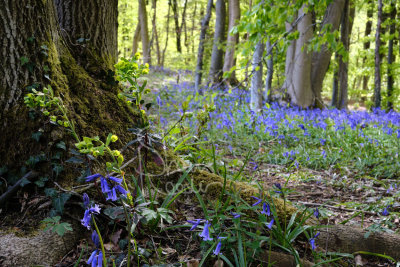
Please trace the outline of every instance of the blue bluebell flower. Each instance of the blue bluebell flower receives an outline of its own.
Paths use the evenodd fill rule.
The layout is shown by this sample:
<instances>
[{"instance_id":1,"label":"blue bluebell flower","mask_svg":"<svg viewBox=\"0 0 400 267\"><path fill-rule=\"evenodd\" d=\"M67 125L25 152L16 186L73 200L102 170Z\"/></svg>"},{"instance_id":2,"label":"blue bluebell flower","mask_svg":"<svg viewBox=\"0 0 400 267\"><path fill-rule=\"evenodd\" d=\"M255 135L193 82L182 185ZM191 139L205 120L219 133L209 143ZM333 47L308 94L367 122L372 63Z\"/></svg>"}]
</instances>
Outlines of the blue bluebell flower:
<instances>
[{"instance_id":1,"label":"blue bluebell flower","mask_svg":"<svg viewBox=\"0 0 400 267\"><path fill-rule=\"evenodd\" d=\"M315 235L314 236L314 237L309 240L309 242L313 251L314 250L316 249L315 239L320 235L320 232L319 232Z\"/></svg>"},{"instance_id":2,"label":"blue bluebell flower","mask_svg":"<svg viewBox=\"0 0 400 267\"><path fill-rule=\"evenodd\" d=\"M110 189L107 179L106 179L103 177L100 178L101 189L103 193L107 193L111 190Z\"/></svg>"},{"instance_id":3,"label":"blue bluebell flower","mask_svg":"<svg viewBox=\"0 0 400 267\"><path fill-rule=\"evenodd\" d=\"M220 253L220 252L222 245L221 241L220 240L217 245L215 250L213 252L214 255L219 255Z\"/></svg>"},{"instance_id":4,"label":"blue bluebell flower","mask_svg":"<svg viewBox=\"0 0 400 267\"><path fill-rule=\"evenodd\" d=\"M85 210L89 205L90 201L89 197L85 192L83 195L83 203Z\"/></svg>"},{"instance_id":5,"label":"blue bluebell flower","mask_svg":"<svg viewBox=\"0 0 400 267\"><path fill-rule=\"evenodd\" d=\"M263 200L259 198L254 196L250 196L253 198L257 200L252 206L255 206L261 203L262 201Z\"/></svg>"},{"instance_id":6,"label":"blue bluebell flower","mask_svg":"<svg viewBox=\"0 0 400 267\"><path fill-rule=\"evenodd\" d=\"M94 230L92 233L92 237L91 235L92 240L96 247L97 248L101 247L100 246L100 239L98 234L97 231Z\"/></svg>"},{"instance_id":7,"label":"blue bluebell flower","mask_svg":"<svg viewBox=\"0 0 400 267\"><path fill-rule=\"evenodd\" d=\"M236 219L241 217L241 215L237 213L231 212L229 213Z\"/></svg>"},{"instance_id":8,"label":"blue bluebell flower","mask_svg":"<svg viewBox=\"0 0 400 267\"><path fill-rule=\"evenodd\" d=\"M278 191L273 191L279 194L282 193L282 188L280 183L274 183L274 186L278 189L280 190Z\"/></svg>"},{"instance_id":9,"label":"blue bluebell flower","mask_svg":"<svg viewBox=\"0 0 400 267\"><path fill-rule=\"evenodd\" d=\"M388 209L390 205L386 206L384 210L381 214L384 216L388 216L390 214L388 210Z\"/></svg>"},{"instance_id":10,"label":"blue bluebell flower","mask_svg":"<svg viewBox=\"0 0 400 267\"><path fill-rule=\"evenodd\" d=\"M89 264L93 267L95 267L102 266L102 254L100 250L97 249L93 251L87 262L87 264ZM100 256L101 254L101 257L98 256Z\"/></svg>"},{"instance_id":11,"label":"blue bluebell flower","mask_svg":"<svg viewBox=\"0 0 400 267\"><path fill-rule=\"evenodd\" d=\"M198 235L203 238L203 241L210 241L213 239L210 236L209 228L211 225L208 220L207 220L204 226L203 230L201 234Z\"/></svg>"},{"instance_id":12,"label":"blue bluebell flower","mask_svg":"<svg viewBox=\"0 0 400 267\"><path fill-rule=\"evenodd\" d=\"M318 219L320 217L320 213L318 209L319 208L315 208L314 212L314 216Z\"/></svg>"},{"instance_id":13,"label":"blue bluebell flower","mask_svg":"<svg viewBox=\"0 0 400 267\"><path fill-rule=\"evenodd\" d=\"M112 188L112 189L107 192L107 196L106 200L116 201L118 199L117 196L115 187Z\"/></svg>"},{"instance_id":14,"label":"blue bluebell flower","mask_svg":"<svg viewBox=\"0 0 400 267\"><path fill-rule=\"evenodd\" d=\"M263 211L261 213L266 215L269 216L271 215L270 206L270 205L265 202L263 204Z\"/></svg>"},{"instance_id":15,"label":"blue bluebell flower","mask_svg":"<svg viewBox=\"0 0 400 267\"><path fill-rule=\"evenodd\" d=\"M94 174L90 176L86 177L86 182L90 182L94 181L98 178L103 177L101 174L97 173L98 174Z\"/></svg>"},{"instance_id":16,"label":"blue bluebell flower","mask_svg":"<svg viewBox=\"0 0 400 267\"><path fill-rule=\"evenodd\" d=\"M202 220L201 219L198 219L194 220L188 220L187 222L191 223L192 225L191 229L189 230L191 231L195 229L200 224Z\"/></svg>"},{"instance_id":17,"label":"blue bluebell flower","mask_svg":"<svg viewBox=\"0 0 400 267\"><path fill-rule=\"evenodd\" d=\"M118 177L109 176L108 179L118 184L121 184L122 183L123 179L117 178Z\"/></svg>"},{"instance_id":18,"label":"blue bluebell flower","mask_svg":"<svg viewBox=\"0 0 400 267\"><path fill-rule=\"evenodd\" d=\"M272 218L270 222L267 224L266 222L266 226L270 229L272 229L272 227L274 223L274 218Z\"/></svg>"},{"instance_id":19,"label":"blue bluebell flower","mask_svg":"<svg viewBox=\"0 0 400 267\"><path fill-rule=\"evenodd\" d=\"M96 204L90 208L86 209L84 215L83 219L81 220L81 224L87 228L89 231L91 226L90 227L91 218L92 214L99 214L100 212L100 207Z\"/></svg>"}]
</instances>

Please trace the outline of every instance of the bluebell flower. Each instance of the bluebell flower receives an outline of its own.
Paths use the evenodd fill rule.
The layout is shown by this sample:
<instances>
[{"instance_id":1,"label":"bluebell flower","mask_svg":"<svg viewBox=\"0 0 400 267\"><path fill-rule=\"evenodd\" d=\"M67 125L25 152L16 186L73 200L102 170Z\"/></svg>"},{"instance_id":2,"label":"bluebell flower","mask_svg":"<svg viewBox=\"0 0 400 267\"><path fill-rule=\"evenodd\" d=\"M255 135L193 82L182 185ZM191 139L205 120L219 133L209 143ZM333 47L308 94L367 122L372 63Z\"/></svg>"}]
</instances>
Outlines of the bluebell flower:
<instances>
[{"instance_id":1,"label":"bluebell flower","mask_svg":"<svg viewBox=\"0 0 400 267\"><path fill-rule=\"evenodd\" d=\"M278 189L280 190L278 191L273 191L279 194L282 193L282 188L280 183L274 183L274 186Z\"/></svg>"},{"instance_id":2,"label":"bluebell flower","mask_svg":"<svg viewBox=\"0 0 400 267\"><path fill-rule=\"evenodd\" d=\"M241 215L237 213L230 212L231 215L236 219L241 217Z\"/></svg>"},{"instance_id":3,"label":"bluebell flower","mask_svg":"<svg viewBox=\"0 0 400 267\"><path fill-rule=\"evenodd\" d=\"M384 210L381 214L384 216L388 216L389 215L389 211L388 210L389 206L390 205L386 206Z\"/></svg>"},{"instance_id":4,"label":"bluebell flower","mask_svg":"<svg viewBox=\"0 0 400 267\"><path fill-rule=\"evenodd\" d=\"M116 190L114 186L112 189L107 192L107 196L106 200L116 201L118 199L116 194Z\"/></svg>"},{"instance_id":5,"label":"bluebell flower","mask_svg":"<svg viewBox=\"0 0 400 267\"><path fill-rule=\"evenodd\" d=\"M320 213L318 209L319 208L315 208L314 212L314 216L318 219L320 217Z\"/></svg>"},{"instance_id":6,"label":"bluebell flower","mask_svg":"<svg viewBox=\"0 0 400 267\"><path fill-rule=\"evenodd\" d=\"M221 251L222 244L220 240L226 237L218 237L219 242L218 243L215 250L213 252L214 255L219 255L220 253L220 249Z\"/></svg>"},{"instance_id":7,"label":"bluebell flower","mask_svg":"<svg viewBox=\"0 0 400 267\"><path fill-rule=\"evenodd\" d=\"M388 188L386 192L387 194L391 192L393 189L392 183L389 188Z\"/></svg>"},{"instance_id":8,"label":"bluebell flower","mask_svg":"<svg viewBox=\"0 0 400 267\"><path fill-rule=\"evenodd\" d=\"M309 242L313 251L314 250L316 249L315 240L320 234L320 232L319 232L315 235L314 236L314 237L309 240Z\"/></svg>"},{"instance_id":9,"label":"bluebell flower","mask_svg":"<svg viewBox=\"0 0 400 267\"><path fill-rule=\"evenodd\" d=\"M110 176L107 178L114 182L118 184L121 184L123 180L123 179L118 178L116 177Z\"/></svg>"},{"instance_id":10,"label":"bluebell flower","mask_svg":"<svg viewBox=\"0 0 400 267\"><path fill-rule=\"evenodd\" d=\"M209 228L211 225L208 220L207 220L203 229L202 233L198 235L201 237L203 237L203 241L210 241L213 239L210 236Z\"/></svg>"},{"instance_id":11,"label":"bluebell flower","mask_svg":"<svg viewBox=\"0 0 400 267\"><path fill-rule=\"evenodd\" d=\"M272 218L270 222L267 224L266 222L266 226L270 229L272 229L272 227L274 223L274 218Z\"/></svg>"},{"instance_id":12,"label":"bluebell flower","mask_svg":"<svg viewBox=\"0 0 400 267\"><path fill-rule=\"evenodd\" d=\"M322 139L321 137L320 142L323 147L326 143L326 139Z\"/></svg>"},{"instance_id":13,"label":"bluebell flower","mask_svg":"<svg viewBox=\"0 0 400 267\"><path fill-rule=\"evenodd\" d=\"M259 198L254 196L250 196L253 198L257 200L252 206L255 206L261 203L262 201L263 200Z\"/></svg>"},{"instance_id":14,"label":"bluebell flower","mask_svg":"<svg viewBox=\"0 0 400 267\"><path fill-rule=\"evenodd\" d=\"M126 196L128 192L120 185L116 185L115 188L118 192L119 190L119 193L125 196Z\"/></svg>"},{"instance_id":15,"label":"bluebell flower","mask_svg":"<svg viewBox=\"0 0 400 267\"><path fill-rule=\"evenodd\" d=\"M91 238L92 238L93 243L95 244L96 248L99 248L100 246L100 240L97 232L95 231L93 231L92 234Z\"/></svg>"},{"instance_id":16,"label":"bluebell flower","mask_svg":"<svg viewBox=\"0 0 400 267\"><path fill-rule=\"evenodd\" d=\"M84 226L89 230L90 230L90 226L91 218L92 214L98 214L100 213L100 209L98 205L96 204L90 208L86 209L84 215L83 219L81 220L81 224Z\"/></svg>"},{"instance_id":17,"label":"bluebell flower","mask_svg":"<svg viewBox=\"0 0 400 267\"><path fill-rule=\"evenodd\" d=\"M263 211L261 213L266 215L269 216L271 215L270 206L270 205L265 202L263 204Z\"/></svg>"},{"instance_id":18,"label":"bluebell flower","mask_svg":"<svg viewBox=\"0 0 400 267\"><path fill-rule=\"evenodd\" d=\"M90 182L94 181L98 178L103 177L101 174L97 173L98 174L94 174L90 176L86 177L86 182Z\"/></svg>"},{"instance_id":19,"label":"bluebell flower","mask_svg":"<svg viewBox=\"0 0 400 267\"><path fill-rule=\"evenodd\" d=\"M93 267L103 266L102 265L102 254L100 250L97 249L93 251L87 262L87 264L89 264ZM99 259L100 254L101 256Z\"/></svg>"},{"instance_id":20,"label":"bluebell flower","mask_svg":"<svg viewBox=\"0 0 400 267\"><path fill-rule=\"evenodd\" d=\"M110 189L107 179L106 179L103 177L100 178L101 189L103 193L107 193L111 190Z\"/></svg>"},{"instance_id":21,"label":"bluebell flower","mask_svg":"<svg viewBox=\"0 0 400 267\"><path fill-rule=\"evenodd\" d=\"M83 203L85 210L89 205L90 201L89 197L85 192L83 195Z\"/></svg>"},{"instance_id":22,"label":"bluebell flower","mask_svg":"<svg viewBox=\"0 0 400 267\"><path fill-rule=\"evenodd\" d=\"M197 220L188 220L187 222L191 223L192 225L192 226L190 230L190 231L194 230L201 222L203 220L199 219L195 219Z\"/></svg>"}]
</instances>

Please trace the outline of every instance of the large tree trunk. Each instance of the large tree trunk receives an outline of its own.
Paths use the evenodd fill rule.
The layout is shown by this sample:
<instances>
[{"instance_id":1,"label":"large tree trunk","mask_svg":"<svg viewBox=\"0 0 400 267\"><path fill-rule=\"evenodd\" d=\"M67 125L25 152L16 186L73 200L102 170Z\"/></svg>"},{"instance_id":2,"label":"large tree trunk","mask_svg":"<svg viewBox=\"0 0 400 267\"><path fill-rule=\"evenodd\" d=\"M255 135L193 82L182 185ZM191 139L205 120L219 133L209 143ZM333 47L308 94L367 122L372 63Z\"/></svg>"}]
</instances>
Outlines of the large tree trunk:
<instances>
[{"instance_id":1,"label":"large tree trunk","mask_svg":"<svg viewBox=\"0 0 400 267\"><path fill-rule=\"evenodd\" d=\"M263 57L264 47L265 45L263 41L259 41L256 46L253 56L252 65L252 74L250 92L251 96L250 105L250 109L255 112L259 112L261 110L262 106L262 91L261 93L262 88L263 66Z\"/></svg>"},{"instance_id":2,"label":"large tree trunk","mask_svg":"<svg viewBox=\"0 0 400 267\"><path fill-rule=\"evenodd\" d=\"M231 34L230 32L234 26L236 26L238 21L240 18L240 4L239 0L229 0L229 23L228 30L227 43L224 61L223 72L226 73L230 71L234 67L236 62L235 51L236 44L238 43L239 38L239 34ZM235 71L232 71L231 75L227 80L231 83L236 83Z\"/></svg>"},{"instance_id":3,"label":"large tree trunk","mask_svg":"<svg viewBox=\"0 0 400 267\"><path fill-rule=\"evenodd\" d=\"M133 56L137 53L138 49L138 45L140 40L140 24L138 21L138 23L135 30L133 39L132 50L132 56Z\"/></svg>"},{"instance_id":4,"label":"large tree trunk","mask_svg":"<svg viewBox=\"0 0 400 267\"><path fill-rule=\"evenodd\" d=\"M203 64L204 46L206 33L208 28L211 16L211 11L213 3L213 0L208 0L207 8L206 9L206 13L202 21L201 28L199 44L197 60L195 79L195 90L201 94L203 93L201 87L201 83L203 68Z\"/></svg>"},{"instance_id":5,"label":"large tree trunk","mask_svg":"<svg viewBox=\"0 0 400 267\"><path fill-rule=\"evenodd\" d=\"M315 95L315 105L321 108L323 107L323 103L321 94L322 90L323 81L327 72L332 55L332 51L330 51L327 44L323 44L320 51L313 52L312 63L312 67L311 78L313 91ZM321 28L325 27L329 24L332 25L330 29L331 33L335 31L339 28L341 15L343 11L345 0L334 0L328 7L325 13L323 21ZM321 34L325 34L324 32Z\"/></svg>"},{"instance_id":6,"label":"large tree trunk","mask_svg":"<svg viewBox=\"0 0 400 267\"><path fill-rule=\"evenodd\" d=\"M396 6L394 1L391 1L390 25L390 39L388 45L388 58L387 56L388 64L388 69L387 74L388 78L387 83L387 109L388 111L392 109L393 109L393 90L394 80L393 69L393 65L392 65L395 59L395 55L393 53L393 48L394 36L396 28L396 20L395 22L396 14Z\"/></svg>"},{"instance_id":7,"label":"large tree trunk","mask_svg":"<svg viewBox=\"0 0 400 267\"><path fill-rule=\"evenodd\" d=\"M138 0L139 10L139 20L141 27L141 31L140 29L141 35L143 59L144 64L145 63L151 63L150 50L149 36L148 29L147 13L146 8L146 1L144 0Z\"/></svg>"},{"instance_id":8,"label":"large tree trunk","mask_svg":"<svg viewBox=\"0 0 400 267\"><path fill-rule=\"evenodd\" d=\"M216 15L215 28L213 44L211 59L209 76L209 80L212 85L217 83L221 81L222 77L223 57L222 41L224 40L225 32L225 27L226 9L225 0L217 0L216 5Z\"/></svg>"},{"instance_id":9,"label":"large tree trunk","mask_svg":"<svg viewBox=\"0 0 400 267\"><path fill-rule=\"evenodd\" d=\"M382 0L378 0L378 12L377 23L375 39L375 70L374 89L374 93L373 100L375 109L376 108L380 108L381 104L381 76L380 69L381 59L380 50L379 52L381 45L381 31L382 15L382 11L383 7Z\"/></svg>"},{"instance_id":10,"label":"large tree trunk","mask_svg":"<svg viewBox=\"0 0 400 267\"><path fill-rule=\"evenodd\" d=\"M287 63L291 65L288 66L288 71L286 74L286 88L292 104L305 108L311 106L313 102L313 94L311 84L311 60L312 54L307 49L307 45L313 35L311 12L304 14L305 5L304 4L299 12L299 17L302 17L298 23L297 28L300 34L299 39L293 41L293 47L289 47L287 53Z\"/></svg>"}]
</instances>

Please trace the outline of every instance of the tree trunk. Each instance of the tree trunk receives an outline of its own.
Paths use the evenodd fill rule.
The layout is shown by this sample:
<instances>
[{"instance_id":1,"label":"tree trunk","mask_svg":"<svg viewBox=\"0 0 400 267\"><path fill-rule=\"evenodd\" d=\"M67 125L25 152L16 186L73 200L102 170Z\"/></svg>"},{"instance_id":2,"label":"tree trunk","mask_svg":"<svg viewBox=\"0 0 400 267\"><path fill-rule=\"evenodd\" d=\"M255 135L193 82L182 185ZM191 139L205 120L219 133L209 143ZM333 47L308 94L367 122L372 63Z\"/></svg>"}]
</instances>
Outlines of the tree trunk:
<instances>
[{"instance_id":1,"label":"tree trunk","mask_svg":"<svg viewBox=\"0 0 400 267\"><path fill-rule=\"evenodd\" d=\"M312 83L313 91L315 95L315 105L321 108L323 107L323 103L321 94L322 90L323 81L327 72L332 55L332 51L330 51L327 44L323 44L320 51L313 52L312 62L312 66L311 79ZM335 31L339 28L340 23L341 15L343 11L345 0L335 0L331 3L330 3L325 13L321 28L327 27L325 26L329 24L331 25L330 31L331 33ZM324 32L320 34L325 34Z\"/></svg>"},{"instance_id":2,"label":"tree trunk","mask_svg":"<svg viewBox=\"0 0 400 267\"><path fill-rule=\"evenodd\" d=\"M374 2L373 0L369 0L368 3L367 15L367 19L365 31L365 37L369 37L371 33L372 29L372 22ZM362 90L365 92L369 91L368 90L368 85L369 75L364 75L363 77L363 81ZM367 52L370 48L370 41L368 38L368 40L364 42L363 47L365 52ZM363 58L363 66L364 68L365 64L367 58L365 55Z\"/></svg>"},{"instance_id":3,"label":"tree trunk","mask_svg":"<svg viewBox=\"0 0 400 267\"><path fill-rule=\"evenodd\" d=\"M170 1L170 3L172 5L172 9L174 14L175 30L176 36L176 41L177 51L182 54L181 39L182 28L184 21L184 20L187 4L187 0L185 0L183 13L182 14L182 23L183 24L179 25L179 20L178 7L177 0L174 0Z\"/></svg>"},{"instance_id":4,"label":"tree trunk","mask_svg":"<svg viewBox=\"0 0 400 267\"><path fill-rule=\"evenodd\" d=\"M378 12L377 23L375 39L375 70L374 89L374 93L373 100L375 109L376 108L380 108L381 104L381 81L380 66L381 62L380 51L379 52L381 45L381 31L382 15L382 11L383 7L382 0L378 0Z\"/></svg>"},{"instance_id":5,"label":"tree trunk","mask_svg":"<svg viewBox=\"0 0 400 267\"><path fill-rule=\"evenodd\" d=\"M138 23L135 30L133 39L132 50L132 56L133 56L137 53L138 49L138 44L140 40L140 24L138 21Z\"/></svg>"},{"instance_id":6,"label":"tree trunk","mask_svg":"<svg viewBox=\"0 0 400 267\"><path fill-rule=\"evenodd\" d=\"M141 35L142 46L143 62L151 64L150 49L149 37L148 28L147 14L146 7L146 1L144 0L138 0L139 12L139 20L141 27L141 31L140 29Z\"/></svg>"},{"instance_id":7,"label":"tree trunk","mask_svg":"<svg viewBox=\"0 0 400 267\"><path fill-rule=\"evenodd\" d=\"M339 109L347 109L348 99L348 56L345 60L342 55L339 55L339 68L338 72L339 82L338 102L336 107ZM342 18L341 33L341 41L343 44L344 50L349 54L350 36L349 32L350 30L350 21L351 17L350 12L350 0L346 0Z\"/></svg>"},{"instance_id":8,"label":"tree trunk","mask_svg":"<svg viewBox=\"0 0 400 267\"><path fill-rule=\"evenodd\" d=\"M388 69L387 73L388 77L387 84L387 109L388 111L393 109L393 90L394 80L393 69L393 65L392 65L395 59L395 55L393 53L393 48L394 36L396 28L396 6L394 1L391 1L390 25L390 37L388 45Z\"/></svg>"},{"instance_id":9,"label":"tree trunk","mask_svg":"<svg viewBox=\"0 0 400 267\"><path fill-rule=\"evenodd\" d=\"M171 7L169 4L168 7L167 19L166 26L166 38L164 48L162 52L162 55L161 66L164 67L165 61L165 55L168 43L169 33L169 27L170 11Z\"/></svg>"},{"instance_id":10,"label":"tree trunk","mask_svg":"<svg viewBox=\"0 0 400 267\"><path fill-rule=\"evenodd\" d=\"M201 94L203 94L203 92L201 88L200 89L203 69L203 63L204 45L206 33L208 28L211 16L211 11L213 3L213 0L208 0L207 8L206 9L206 13L202 21L201 28L199 44L197 60L195 79L195 90Z\"/></svg>"},{"instance_id":11,"label":"tree trunk","mask_svg":"<svg viewBox=\"0 0 400 267\"><path fill-rule=\"evenodd\" d=\"M155 41L156 50L157 56L157 65L160 66L161 66L161 54L159 41L157 28L156 19L156 10L157 0L152 0L153 15L152 24L153 34Z\"/></svg>"},{"instance_id":12,"label":"tree trunk","mask_svg":"<svg viewBox=\"0 0 400 267\"><path fill-rule=\"evenodd\" d=\"M239 0L229 0L229 19L228 32L226 49L224 61L223 72L226 73L230 72L235 65L236 60L235 55L235 47L238 42L239 38L239 34L231 34L230 32L234 26L236 26L238 21L240 18L240 4ZM232 71L228 79L227 79L229 83L236 83L235 71Z\"/></svg>"},{"instance_id":13,"label":"tree trunk","mask_svg":"<svg viewBox=\"0 0 400 267\"><path fill-rule=\"evenodd\" d=\"M338 65L335 65L333 71L333 78L332 89L332 93L331 106L333 107L337 107L338 105L339 86ZM339 62L339 55L336 51L335 56L335 64Z\"/></svg>"},{"instance_id":14,"label":"tree trunk","mask_svg":"<svg viewBox=\"0 0 400 267\"><path fill-rule=\"evenodd\" d=\"M195 6L193 11L192 20L191 38L192 42L192 54L196 53L195 52L195 48L194 35L196 17L197 7L197 0L194 4Z\"/></svg>"},{"instance_id":15,"label":"tree trunk","mask_svg":"<svg viewBox=\"0 0 400 267\"><path fill-rule=\"evenodd\" d=\"M259 112L262 107L262 94L261 89L262 91L263 63L263 54L265 45L263 41L259 41L256 46L253 56L252 65L252 74L250 91L251 95L250 105L250 109L255 112Z\"/></svg>"},{"instance_id":16,"label":"tree trunk","mask_svg":"<svg viewBox=\"0 0 400 267\"><path fill-rule=\"evenodd\" d=\"M313 32L311 22L311 13L304 14L305 5L304 4L299 12L299 17L302 17L297 26L297 28L300 34L299 39L293 41L293 48L289 47L287 53L287 59L286 63L290 64L288 67L288 73L286 73L286 88L292 104L305 108L311 106L313 102L313 94L311 84L311 60L312 54L307 51L307 45L313 36ZM290 62L287 61L289 57Z\"/></svg>"},{"instance_id":17,"label":"tree trunk","mask_svg":"<svg viewBox=\"0 0 400 267\"><path fill-rule=\"evenodd\" d=\"M223 55L222 42L224 40L225 32L225 27L226 9L225 0L217 0L216 5L216 15L215 28L213 44L211 59L210 67L209 80L212 85L220 82L222 78L223 59Z\"/></svg>"},{"instance_id":18,"label":"tree trunk","mask_svg":"<svg viewBox=\"0 0 400 267\"><path fill-rule=\"evenodd\" d=\"M75 121L78 134L90 136L104 136L108 133L98 132L102 128L122 136L129 136L125 129L138 118L137 114L117 97L117 87L113 77L113 65L116 59L117 51L115 35L117 18L110 18L111 14L116 15L116 1L98 2L94 6L94 1L67 3L56 2L61 5L57 8L61 30L58 25L56 9L53 1L28 0L24 1L5 0L0 11L0 27L2 54L0 61L0 102L1 110L0 115L2 138L0 146L0 162L11 167L20 165L31 156L42 152L47 153L54 148L50 145L66 138L63 129L49 124L47 117L36 117L35 120L29 119L28 110L24 103L24 95L34 88L40 91L44 87L51 85L56 95L61 97L70 114L70 118ZM70 12L69 8L81 6L85 8L91 8L90 12L78 10L86 15L81 17ZM31 134L41 129L45 132L39 142L32 142ZM34 24L25 23L34 20ZM85 24L90 21L97 23Z\"/></svg>"},{"instance_id":19,"label":"tree trunk","mask_svg":"<svg viewBox=\"0 0 400 267\"><path fill-rule=\"evenodd\" d=\"M104 63L99 65L112 69L117 60L117 38L118 27L117 20L118 4L117 0L107 1L98 0L78 1L54 0L56 6L59 24L61 28L61 32L69 43L71 48L76 48L82 52L81 46L88 46L80 57L82 61L81 64L88 64L91 60L94 65L89 68L98 69L99 67L97 58L100 58ZM90 10L90 15L86 14L87 10Z\"/></svg>"},{"instance_id":20,"label":"tree trunk","mask_svg":"<svg viewBox=\"0 0 400 267\"><path fill-rule=\"evenodd\" d=\"M269 38L268 39L267 43L266 41L267 60L267 73L265 87L264 98L267 103L270 103L272 100L272 88L273 68L273 53L271 44Z\"/></svg>"}]
</instances>

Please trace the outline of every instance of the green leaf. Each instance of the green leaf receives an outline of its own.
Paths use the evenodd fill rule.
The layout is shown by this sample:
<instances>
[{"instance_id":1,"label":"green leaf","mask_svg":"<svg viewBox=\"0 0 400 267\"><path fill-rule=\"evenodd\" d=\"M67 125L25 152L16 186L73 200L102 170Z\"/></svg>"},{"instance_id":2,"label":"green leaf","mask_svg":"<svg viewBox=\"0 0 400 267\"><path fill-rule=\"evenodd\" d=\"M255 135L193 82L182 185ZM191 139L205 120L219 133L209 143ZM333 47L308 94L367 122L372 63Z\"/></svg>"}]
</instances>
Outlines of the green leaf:
<instances>
[{"instance_id":1,"label":"green leaf","mask_svg":"<svg viewBox=\"0 0 400 267\"><path fill-rule=\"evenodd\" d=\"M20 61L22 66L26 65L29 61L30 60L26 57L24 56L20 58Z\"/></svg>"},{"instance_id":2,"label":"green leaf","mask_svg":"<svg viewBox=\"0 0 400 267\"><path fill-rule=\"evenodd\" d=\"M62 214L63 212L65 203L66 203L71 196L71 194L67 193L61 193L58 197L54 198L52 202L53 204L54 209L59 213Z\"/></svg>"}]
</instances>

